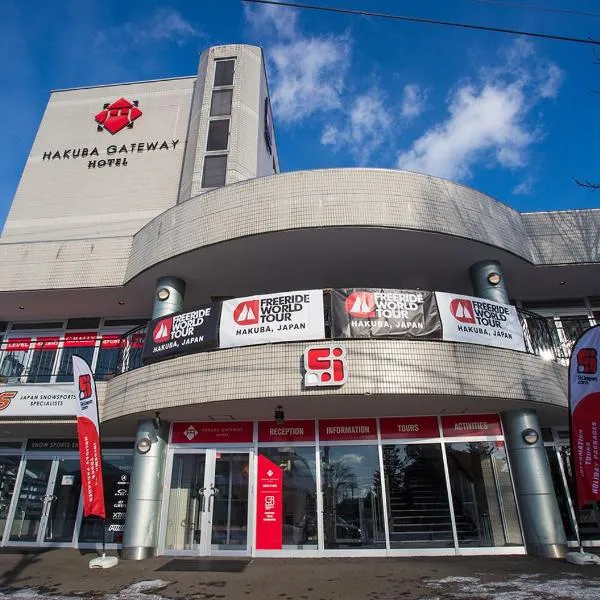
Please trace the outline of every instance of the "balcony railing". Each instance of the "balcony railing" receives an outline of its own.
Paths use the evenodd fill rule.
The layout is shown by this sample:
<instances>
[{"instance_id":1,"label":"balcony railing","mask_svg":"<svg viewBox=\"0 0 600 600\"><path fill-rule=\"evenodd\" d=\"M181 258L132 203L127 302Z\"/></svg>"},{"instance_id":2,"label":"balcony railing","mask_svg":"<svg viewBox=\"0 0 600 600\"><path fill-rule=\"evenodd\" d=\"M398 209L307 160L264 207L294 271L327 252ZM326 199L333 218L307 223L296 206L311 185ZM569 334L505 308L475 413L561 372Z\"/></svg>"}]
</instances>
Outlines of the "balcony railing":
<instances>
[{"instance_id":1,"label":"balcony railing","mask_svg":"<svg viewBox=\"0 0 600 600\"><path fill-rule=\"evenodd\" d=\"M65 338L49 338L39 337L27 344L19 338L13 337L0 343L0 384L65 383L72 383L72 354L80 354L90 363L98 381L106 381L118 375L143 366L142 355L147 325L143 325L129 331L122 335L100 336L86 341L87 345L77 347L65 342ZM517 309L524 333L526 352L562 364L567 364L572 347L579 336L586 329L584 319L572 319L567 326L559 328L552 318L547 318L525 310ZM564 324L567 320L563 317L560 321ZM330 331L328 322L325 330Z\"/></svg>"}]
</instances>

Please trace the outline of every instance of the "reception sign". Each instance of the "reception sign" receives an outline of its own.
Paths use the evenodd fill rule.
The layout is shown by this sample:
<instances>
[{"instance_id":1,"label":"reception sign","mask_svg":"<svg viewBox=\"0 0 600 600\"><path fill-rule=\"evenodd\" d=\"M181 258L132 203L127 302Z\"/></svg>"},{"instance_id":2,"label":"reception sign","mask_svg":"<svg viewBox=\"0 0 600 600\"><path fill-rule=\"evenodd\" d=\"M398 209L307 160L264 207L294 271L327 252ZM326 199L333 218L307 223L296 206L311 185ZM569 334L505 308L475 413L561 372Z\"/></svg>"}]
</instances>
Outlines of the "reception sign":
<instances>
[{"instance_id":1,"label":"reception sign","mask_svg":"<svg viewBox=\"0 0 600 600\"><path fill-rule=\"evenodd\" d=\"M583 508L587 503L600 500L600 382L598 366L598 359L600 352L600 324L586 331L579 339L572 350L569 371L569 402L571 433L571 447L573 455L574 471L579 509Z\"/></svg>"},{"instance_id":2,"label":"reception sign","mask_svg":"<svg viewBox=\"0 0 600 600\"><path fill-rule=\"evenodd\" d=\"M315 424L314 420L301 420L287 421L280 424L273 421L259 422L258 427L258 441L267 443L270 442L302 442L315 440Z\"/></svg>"},{"instance_id":3,"label":"reception sign","mask_svg":"<svg viewBox=\"0 0 600 600\"><path fill-rule=\"evenodd\" d=\"M526 352L523 331L515 307L476 297L451 294L443 292L435 292L440 316L442 321L444 340L485 345L506 348Z\"/></svg>"},{"instance_id":4,"label":"reception sign","mask_svg":"<svg viewBox=\"0 0 600 600\"><path fill-rule=\"evenodd\" d=\"M283 538L283 472L281 468L263 455L258 455L256 526L256 550L281 550Z\"/></svg>"},{"instance_id":5,"label":"reception sign","mask_svg":"<svg viewBox=\"0 0 600 600\"><path fill-rule=\"evenodd\" d=\"M220 327L220 347L224 348L265 343L323 339L325 336L323 290L304 290L290 292L240 298L223 302Z\"/></svg>"},{"instance_id":6,"label":"reception sign","mask_svg":"<svg viewBox=\"0 0 600 600\"><path fill-rule=\"evenodd\" d=\"M218 347L218 340L217 335L220 310L220 304L203 305L192 311L175 313L155 320L149 323L142 356L143 362L147 364L162 358L188 354L212 349Z\"/></svg>"},{"instance_id":7,"label":"reception sign","mask_svg":"<svg viewBox=\"0 0 600 600\"><path fill-rule=\"evenodd\" d=\"M359 288L331 290L332 322L332 338L366 338L390 336L411 339L441 339L442 329L433 292L414 290L373 289L364 288Z\"/></svg>"}]
</instances>

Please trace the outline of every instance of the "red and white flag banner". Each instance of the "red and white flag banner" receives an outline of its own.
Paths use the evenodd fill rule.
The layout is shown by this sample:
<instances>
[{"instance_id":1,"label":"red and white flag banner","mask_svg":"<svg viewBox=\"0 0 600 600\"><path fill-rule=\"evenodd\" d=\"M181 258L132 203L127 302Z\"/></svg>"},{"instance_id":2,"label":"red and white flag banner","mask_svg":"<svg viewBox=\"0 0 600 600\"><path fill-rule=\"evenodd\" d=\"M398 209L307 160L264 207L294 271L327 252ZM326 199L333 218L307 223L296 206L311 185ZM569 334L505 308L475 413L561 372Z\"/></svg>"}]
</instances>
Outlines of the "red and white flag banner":
<instances>
[{"instance_id":1,"label":"red and white flag banner","mask_svg":"<svg viewBox=\"0 0 600 600\"><path fill-rule=\"evenodd\" d=\"M101 449L99 429L98 406L95 381L91 369L85 360L78 356L73 356L73 370L75 393L77 400L77 425L79 445L84 517L94 515L106 519L102 471Z\"/></svg>"},{"instance_id":2,"label":"red and white flag banner","mask_svg":"<svg viewBox=\"0 0 600 600\"><path fill-rule=\"evenodd\" d=\"M579 339L572 350L569 371L570 376L569 387L569 403L571 430L571 448L579 509L591 502L600 500L600 379L598 369L598 361L600 353L600 325L596 325L584 333Z\"/></svg>"}]
</instances>

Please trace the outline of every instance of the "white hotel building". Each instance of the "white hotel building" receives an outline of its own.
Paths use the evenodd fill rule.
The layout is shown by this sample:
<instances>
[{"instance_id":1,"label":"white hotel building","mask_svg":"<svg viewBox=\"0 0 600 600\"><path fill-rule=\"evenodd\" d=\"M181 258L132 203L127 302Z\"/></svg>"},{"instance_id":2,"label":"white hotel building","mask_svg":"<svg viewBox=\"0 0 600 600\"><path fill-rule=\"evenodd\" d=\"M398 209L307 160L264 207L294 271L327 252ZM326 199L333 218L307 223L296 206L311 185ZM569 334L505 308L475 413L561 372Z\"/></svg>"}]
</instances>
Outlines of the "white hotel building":
<instances>
[{"instance_id":1,"label":"white hotel building","mask_svg":"<svg viewBox=\"0 0 600 600\"><path fill-rule=\"evenodd\" d=\"M423 174L377 169L339 169L280 173L262 49L229 44L204 51L195 77L52 91L0 240L0 539L3 546L97 547L102 537L101 521L83 517L71 366L72 354L86 357L97 377L103 447L108 542L130 559L154 555L357 556L530 553L559 558L574 541L573 521L578 518L586 545L600 543L600 510L592 504L577 512L570 493L566 358L577 335L600 320L600 210L521 213L477 190Z\"/></svg>"}]
</instances>

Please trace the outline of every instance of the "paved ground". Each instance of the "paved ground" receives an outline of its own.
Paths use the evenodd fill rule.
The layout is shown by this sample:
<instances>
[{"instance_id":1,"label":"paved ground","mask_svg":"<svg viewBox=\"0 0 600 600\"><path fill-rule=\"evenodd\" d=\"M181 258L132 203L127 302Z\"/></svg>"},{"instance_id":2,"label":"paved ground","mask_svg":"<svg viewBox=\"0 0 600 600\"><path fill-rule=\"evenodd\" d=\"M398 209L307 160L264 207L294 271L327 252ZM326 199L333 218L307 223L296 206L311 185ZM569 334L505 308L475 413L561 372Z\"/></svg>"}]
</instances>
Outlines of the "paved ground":
<instances>
[{"instance_id":1,"label":"paved ground","mask_svg":"<svg viewBox=\"0 0 600 600\"><path fill-rule=\"evenodd\" d=\"M578 567L562 561L543 560L530 557L491 557L300 559L254 559L240 573L222 572L173 572L157 571L169 558L160 558L137 562L123 562L109 570L89 570L88 564L91 554L82 555L76 550L55 549L42 553L0 553L0 599L75 598L102 600L161 600L165 599L224 600L258 599L263 600L449 600L471 599L490 600L600 600L600 567Z\"/></svg>"}]
</instances>

